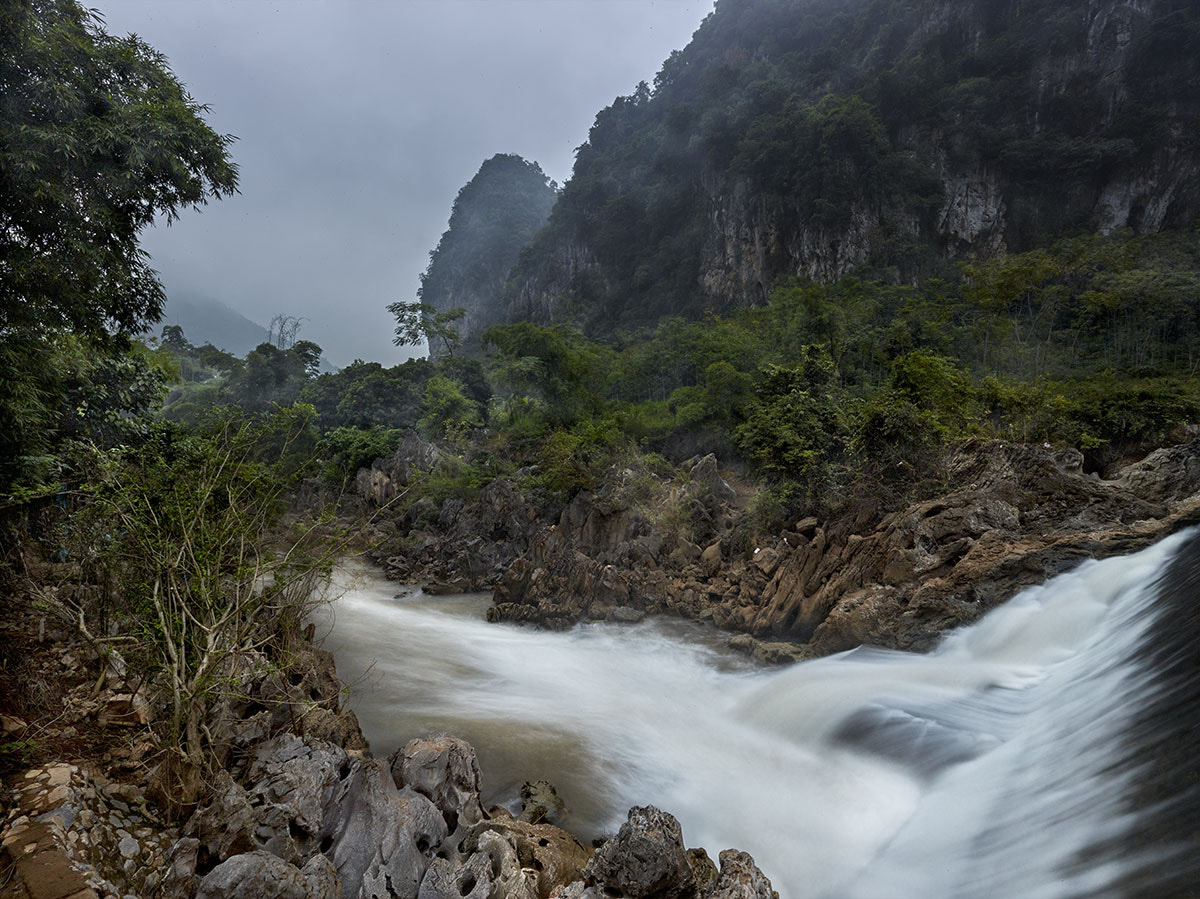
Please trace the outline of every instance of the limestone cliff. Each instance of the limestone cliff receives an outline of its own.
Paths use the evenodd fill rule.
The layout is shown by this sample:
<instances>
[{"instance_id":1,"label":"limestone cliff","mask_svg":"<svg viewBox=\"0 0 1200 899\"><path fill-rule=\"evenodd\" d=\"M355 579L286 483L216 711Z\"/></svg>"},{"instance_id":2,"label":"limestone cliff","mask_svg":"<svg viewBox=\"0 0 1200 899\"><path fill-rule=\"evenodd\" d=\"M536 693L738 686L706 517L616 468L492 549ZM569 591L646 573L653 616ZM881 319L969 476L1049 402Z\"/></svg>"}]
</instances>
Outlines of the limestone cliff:
<instances>
[{"instance_id":1,"label":"limestone cliff","mask_svg":"<svg viewBox=\"0 0 1200 899\"><path fill-rule=\"evenodd\" d=\"M504 282L520 251L546 222L557 193L538 165L511 154L499 154L485 161L476 175L460 191L454 203L447 230L430 256L430 265L421 277L419 299L441 313L462 308L464 315L456 324L461 338L470 346L487 327L505 319L501 298ZM431 356L445 355L445 347L436 344L430 347Z\"/></svg>"},{"instance_id":2,"label":"limestone cliff","mask_svg":"<svg viewBox=\"0 0 1200 899\"><path fill-rule=\"evenodd\" d=\"M1200 214L1200 149L1194 140L1200 116L1200 9L1168 0L1035 0L938 0L928 3L720 0L686 49L671 55L651 88L643 85L599 114L550 221L513 271L506 288L507 316L541 322L572 317L598 330L762 302L781 278L792 274L827 282L855 269L907 281L950 261L1026 249L1067 234L1129 227L1141 233L1190 226Z\"/></svg>"}]
</instances>

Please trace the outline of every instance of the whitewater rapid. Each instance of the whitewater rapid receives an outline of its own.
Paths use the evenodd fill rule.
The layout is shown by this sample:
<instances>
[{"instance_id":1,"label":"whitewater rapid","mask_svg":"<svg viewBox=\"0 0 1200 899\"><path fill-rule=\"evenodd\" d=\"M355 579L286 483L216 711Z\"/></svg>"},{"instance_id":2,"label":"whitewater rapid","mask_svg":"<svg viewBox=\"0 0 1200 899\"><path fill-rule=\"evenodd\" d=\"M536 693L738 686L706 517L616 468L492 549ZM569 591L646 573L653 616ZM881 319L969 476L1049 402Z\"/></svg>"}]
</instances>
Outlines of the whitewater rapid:
<instances>
[{"instance_id":1,"label":"whitewater rapid","mask_svg":"<svg viewBox=\"0 0 1200 899\"><path fill-rule=\"evenodd\" d=\"M1119 760L1134 710L1153 686L1135 651L1152 617L1144 613L1153 583L1185 536L1176 536L1134 556L1090 563L1016 597L924 655L862 649L784 668L758 669L723 647L724 637L696 624L653 619L636 625L584 624L561 634L484 622L487 596L433 597L388 581L362 564L339 570L327 641L372 749L382 756L413 737L444 730L468 739L477 749L484 776L485 803L514 804L523 780L550 779L572 810L566 826L585 838L616 832L630 805L656 804L680 819L688 846L704 846L712 857L729 846L750 852L784 898L1095 897L1153 857L1096 852L1136 827L1126 799L1135 770Z\"/></svg>"}]
</instances>

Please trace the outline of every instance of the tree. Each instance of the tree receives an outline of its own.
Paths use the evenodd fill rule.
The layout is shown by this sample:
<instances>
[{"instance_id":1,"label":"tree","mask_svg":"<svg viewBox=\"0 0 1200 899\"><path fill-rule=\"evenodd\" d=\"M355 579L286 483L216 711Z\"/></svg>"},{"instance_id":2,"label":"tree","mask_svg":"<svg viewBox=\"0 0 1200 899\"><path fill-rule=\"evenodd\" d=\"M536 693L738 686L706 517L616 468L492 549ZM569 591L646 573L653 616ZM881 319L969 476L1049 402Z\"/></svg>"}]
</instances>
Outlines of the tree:
<instances>
[{"instance_id":1,"label":"tree","mask_svg":"<svg viewBox=\"0 0 1200 899\"><path fill-rule=\"evenodd\" d=\"M236 191L237 169L226 154L233 137L216 134L202 119L207 107L197 103L170 71L163 56L134 35L118 39L104 32L101 18L72 0L9 0L0 11L0 276L0 334L8 337L14 329L62 327L97 338L114 331L133 334L160 316L163 290L136 238L160 214L170 223L184 210Z\"/></svg>"},{"instance_id":2,"label":"tree","mask_svg":"<svg viewBox=\"0 0 1200 899\"><path fill-rule=\"evenodd\" d=\"M84 588L73 592L66 609L86 637L103 647L109 644L91 637L113 627L129 639L122 643L125 661L144 678L166 710L153 723L159 756L152 782L171 810L188 813L226 763L232 745L229 728L220 727L228 702L244 690L245 681L275 659L287 666L282 644L311 610L328 558L322 556L310 530L286 533L279 527L283 494L295 477L294 446L306 436L312 410L298 405L258 420L219 414L190 436L162 426L146 445L93 456L91 503L71 520L67 545L85 563L78 568ZM111 571L118 574L122 588L114 597L86 581L90 571Z\"/></svg>"},{"instance_id":3,"label":"tree","mask_svg":"<svg viewBox=\"0 0 1200 899\"><path fill-rule=\"evenodd\" d=\"M226 154L233 137L218 135L202 119L208 108L194 101L168 68L164 57L135 36L118 38L105 33L99 15L84 10L75 0L8 0L0 5L0 384L0 421L16 423L0 429L0 492L21 481L36 481L54 467L45 463L56 451L59 421L70 412L68 398L52 364L65 347L95 359L129 353L128 338L159 318L165 296L138 239L139 233L159 216L171 223L182 211L236 191L237 169Z\"/></svg>"},{"instance_id":4,"label":"tree","mask_svg":"<svg viewBox=\"0 0 1200 899\"><path fill-rule=\"evenodd\" d=\"M453 352L461 342L460 334L455 323L466 315L466 310L460 307L439 311L430 304L418 302L395 302L386 307L397 319L394 342L398 346L427 344L431 348L435 339L442 341L448 355L453 356Z\"/></svg>"}]
</instances>

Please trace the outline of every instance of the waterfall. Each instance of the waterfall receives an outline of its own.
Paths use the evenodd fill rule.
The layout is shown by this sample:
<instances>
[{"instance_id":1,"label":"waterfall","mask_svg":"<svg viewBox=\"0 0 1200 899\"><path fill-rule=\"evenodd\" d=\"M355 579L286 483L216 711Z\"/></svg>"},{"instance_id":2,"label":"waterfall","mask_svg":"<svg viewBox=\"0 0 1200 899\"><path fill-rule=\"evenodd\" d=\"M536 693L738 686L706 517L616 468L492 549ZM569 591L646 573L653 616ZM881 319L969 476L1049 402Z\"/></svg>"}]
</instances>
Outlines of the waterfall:
<instances>
[{"instance_id":1,"label":"waterfall","mask_svg":"<svg viewBox=\"0 0 1200 899\"><path fill-rule=\"evenodd\" d=\"M654 803L679 817L689 846L703 845L712 855L733 845L751 853L785 899L983 897L1187 896L1200 884L1197 837L1200 676L1200 539L1181 533L1135 555L1089 563L1017 596L923 655L864 648L783 668L760 670L726 649L721 634L687 622L654 619L637 625L585 624L561 634L483 623L487 596L432 597L388 582L364 568L345 569L328 640L372 748L383 754L412 737L442 729L475 744L484 770L486 801L512 805L522 780L550 779L573 811L565 825L587 838L614 832L630 805Z\"/></svg>"}]
</instances>

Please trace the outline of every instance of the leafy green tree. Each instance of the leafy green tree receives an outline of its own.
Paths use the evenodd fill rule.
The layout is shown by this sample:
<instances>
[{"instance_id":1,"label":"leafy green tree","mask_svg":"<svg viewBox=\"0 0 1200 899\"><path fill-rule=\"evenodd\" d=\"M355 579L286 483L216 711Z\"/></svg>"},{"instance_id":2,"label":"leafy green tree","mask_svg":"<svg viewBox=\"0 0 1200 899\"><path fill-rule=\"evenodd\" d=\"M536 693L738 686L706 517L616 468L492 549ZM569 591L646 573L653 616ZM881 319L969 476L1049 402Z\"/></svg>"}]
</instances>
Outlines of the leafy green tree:
<instances>
[{"instance_id":1,"label":"leafy green tree","mask_svg":"<svg viewBox=\"0 0 1200 899\"><path fill-rule=\"evenodd\" d=\"M456 323L465 316L466 310L458 306L441 312L430 304L419 302L395 302L386 307L397 319L394 342L397 346L418 345L425 344L432 349L436 341L440 342L448 355L453 356L453 352L461 342L461 337Z\"/></svg>"},{"instance_id":2,"label":"leafy green tree","mask_svg":"<svg viewBox=\"0 0 1200 899\"><path fill-rule=\"evenodd\" d=\"M827 508L838 490L840 470L850 439L850 428L842 398L836 389L836 372L824 347L807 346L800 364L793 367L770 365L763 371L745 420L735 431L739 445L759 469L778 478L797 482L805 506L814 509Z\"/></svg>"},{"instance_id":3,"label":"leafy green tree","mask_svg":"<svg viewBox=\"0 0 1200 899\"><path fill-rule=\"evenodd\" d=\"M540 399L547 415L555 422L570 424L601 406L604 376L611 354L599 345L586 340L578 331L562 326L548 328L522 322L488 329L482 337L483 348L491 351L492 370L508 389L516 393Z\"/></svg>"},{"instance_id":4,"label":"leafy green tree","mask_svg":"<svg viewBox=\"0 0 1200 899\"><path fill-rule=\"evenodd\" d=\"M461 384L442 375L436 375L427 382L423 404L424 413L419 422L420 428L432 437L460 440L465 437L471 429L482 424L483 420L479 406L466 395Z\"/></svg>"},{"instance_id":5,"label":"leafy green tree","mask_svg":"<svg viewBox=\"0 0 1200 899\"><path fill-rule=\"evenodd\" d=\"M0 333L7 335L17 328L41 333L56 326L97 337L116 331L135 333L161 313L162 288L137 242L138 233L160 216L174 220L182 210L236 191L237 170L226 154L233 138L216 134L202 119L208 108L194 101L167 67L164 57L135 36L117 38L104 32L99 17L72 0L10 0L0 10L0 269Z\"/></svg>"},{"instance_id":6,"label":"leafy green tree","mask_svg":"<svg viewBox=\"0 0 1200 899\"><path fill-rule=\"evenodd\" d=\"M141 332L160 315L164 292L137 238L159 215L170 222L184 210L236 191L237 169L227 156L232 138L215 133L202 119L207 108L194 101L167 67L164 57L136 37L117 38L105 32L98 17L72 0L11 0L0 5L0 383L1 456L0 491L6 491L18 480L35 480L48 469L34 461L53 453L67 398L53 365L73 334L90 342L85 352L120 359L130 350L125 336Z\"/></svg>"}]
</instances>

